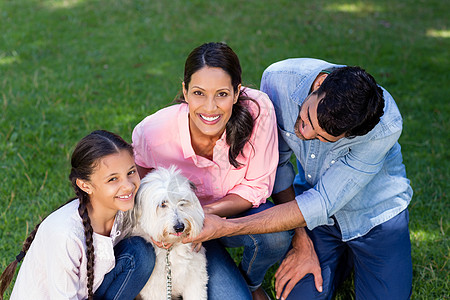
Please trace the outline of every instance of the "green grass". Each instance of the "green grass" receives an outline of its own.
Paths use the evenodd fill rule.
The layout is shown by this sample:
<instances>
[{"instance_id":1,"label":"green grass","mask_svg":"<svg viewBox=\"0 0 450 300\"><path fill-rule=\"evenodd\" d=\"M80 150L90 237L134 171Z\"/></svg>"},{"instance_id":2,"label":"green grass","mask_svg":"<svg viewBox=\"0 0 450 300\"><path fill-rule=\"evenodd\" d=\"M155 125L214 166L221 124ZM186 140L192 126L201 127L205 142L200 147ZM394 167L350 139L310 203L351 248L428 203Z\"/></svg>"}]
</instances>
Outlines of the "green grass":
<instances>
[{"instance_id":1,"label":"green grass","mask_svg":"<svg viewBox=\"0 0 450 300\"><path fill-rule=\"evenodd\" d=\"M449 160L449 90L450 32L448 19L450 4L443 0L293 1L253 1L71 0L0 0L0 262L1 269L19 252L21 243L33 225L73 195L68 179L70 153L79 139L94 129L102 128L117 132L130 142L133 127L146 116L167 105L180 90L185 57L193 48L207 41L226 41L241 58L245 84L258 87L263 68L276 61L290 57L313 57L351 65L360 65L370 72L395 97L404 119L404 129L401 139L405 165L415 193L410 206L410 224L414 270L413 299L449 299ZM338 293L337 299L351 298L351 283ZM271 293L274 267L266 277L264 285Z\"/></svg>"}]
</instances>

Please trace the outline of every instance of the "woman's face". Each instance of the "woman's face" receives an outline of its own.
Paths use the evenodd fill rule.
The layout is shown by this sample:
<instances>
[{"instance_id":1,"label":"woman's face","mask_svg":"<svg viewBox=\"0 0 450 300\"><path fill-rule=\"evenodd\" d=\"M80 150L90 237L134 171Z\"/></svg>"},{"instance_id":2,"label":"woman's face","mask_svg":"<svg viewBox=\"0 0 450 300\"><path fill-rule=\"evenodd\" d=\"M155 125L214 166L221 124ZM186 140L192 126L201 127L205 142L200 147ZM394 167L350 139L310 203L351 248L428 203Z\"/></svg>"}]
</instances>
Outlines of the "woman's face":
<instances>
[{"instance_id":1,"label":"woman's face","mask_svg":"<svg viewBox=\"0 0 450 300\"><path fill-rule=\"evenodd\" d=\"M89 181L82 181L80 187L89 194L91 204L93 209L96 214L109 215L114 215L118 210L125 211L133 208L135 196L140 184L140 179L137 172L133 156L126 150L122 150L118 153L112 154L106 156L99 160L98 164L94 170Z\"/></svg>"},{"instance_id":2,"label":"woman's face","mask_svg":"<svg viewBox=\"0 0 450 300\"><path fill-rule=\"evenodd\" d=\"M183 91L184 97L189 107L189 125L192 138L201 137L205 137L220 138L225 129L227 123L231 116L233 106L237 101L241 84L236 91L234 91L229 74L220 68L206 66L196 72L192 76L187 90L183 81Z\"/></svg>"}]
</instances>

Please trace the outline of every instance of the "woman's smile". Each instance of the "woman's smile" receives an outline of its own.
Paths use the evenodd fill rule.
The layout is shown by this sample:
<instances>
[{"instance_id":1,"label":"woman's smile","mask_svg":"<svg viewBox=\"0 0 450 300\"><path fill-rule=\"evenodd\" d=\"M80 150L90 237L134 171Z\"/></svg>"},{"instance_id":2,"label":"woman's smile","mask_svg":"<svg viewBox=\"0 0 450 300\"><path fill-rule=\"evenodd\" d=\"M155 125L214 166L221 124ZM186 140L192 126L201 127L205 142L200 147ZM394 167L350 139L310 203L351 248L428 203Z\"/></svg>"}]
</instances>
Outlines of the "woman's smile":
<instances>
[{"instance_id":1,"label":"woman's smile","mask_svg":"<svg viewBox=\"0 0 450 300\"><path fill-rule=\"evenodd\" d=\"M216 123L220 120L221 115L219 114L214 115L202 114L198 114L199 117L207 124L212 125Z\"/></svg>"}]
</instances>

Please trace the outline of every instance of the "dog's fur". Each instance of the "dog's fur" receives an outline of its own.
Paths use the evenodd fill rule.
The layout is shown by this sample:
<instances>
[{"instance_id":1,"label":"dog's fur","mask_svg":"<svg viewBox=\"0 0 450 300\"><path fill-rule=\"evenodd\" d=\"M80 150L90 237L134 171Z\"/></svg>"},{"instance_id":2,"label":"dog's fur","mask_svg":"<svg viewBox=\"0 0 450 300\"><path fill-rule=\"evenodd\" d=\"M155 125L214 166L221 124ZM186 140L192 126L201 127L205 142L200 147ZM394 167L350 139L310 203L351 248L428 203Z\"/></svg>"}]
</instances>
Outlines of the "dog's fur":
<instances>
[{"instance_id":1,"label":"dog's fur","mask_svg":"<svg viewBox=\"0 0 450 300\"><path fill-rule=\"evenodd\" d=\"M131 212L131 218L134 230L132 234L144 237L147 241L152 242L151 238L165 244L174 244L168 256L171 264L172 284L172 298L176 299L181 295L183 300L192 300L207 299L207 286L208 277L206 267L205 249L203 248L198 252L192 251L191 244L181 244L181 239L187 235L194 236L198 235L202 229L204 217L203 210L194 192L195 188L192 183L182 176L176 168L171 167L168 169L160 168L151 172L141 180L141 185L137 194L135 206ZM167 299L166 250L154 245L156 257L155 267L149 280L139 295L145 300L150 299L154 300Z\"/></svg>"}]
</instances>

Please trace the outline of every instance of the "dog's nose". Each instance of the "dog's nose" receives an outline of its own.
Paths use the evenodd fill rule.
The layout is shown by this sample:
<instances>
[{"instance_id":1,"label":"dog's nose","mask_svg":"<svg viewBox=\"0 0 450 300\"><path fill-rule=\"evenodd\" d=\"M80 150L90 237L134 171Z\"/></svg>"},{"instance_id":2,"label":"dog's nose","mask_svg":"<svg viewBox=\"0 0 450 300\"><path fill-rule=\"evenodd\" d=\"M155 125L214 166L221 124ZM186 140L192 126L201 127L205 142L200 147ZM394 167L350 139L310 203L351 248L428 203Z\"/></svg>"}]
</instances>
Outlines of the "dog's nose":
<instances>
[{"instance_id":1,"label":"dog's nose","mask_svg":"<svg viewBox=\"0 0 450 300\"><path fill-rule=\"evenodd\" d=\"M184 231L185 227L183 223L177 222L177 224L175 224L174 228L175 232L179 233Z\"/></svg>"}]
</instances>

